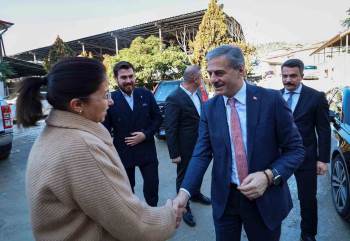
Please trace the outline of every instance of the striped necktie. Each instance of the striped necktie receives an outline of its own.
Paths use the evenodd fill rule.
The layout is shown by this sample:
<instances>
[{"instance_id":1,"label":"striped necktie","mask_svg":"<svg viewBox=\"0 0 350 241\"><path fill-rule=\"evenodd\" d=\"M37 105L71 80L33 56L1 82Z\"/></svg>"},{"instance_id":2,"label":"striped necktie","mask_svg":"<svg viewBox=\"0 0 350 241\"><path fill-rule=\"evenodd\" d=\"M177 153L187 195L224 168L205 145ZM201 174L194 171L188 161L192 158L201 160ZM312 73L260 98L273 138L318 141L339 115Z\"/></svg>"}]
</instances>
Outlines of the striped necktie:
<instances>
[{"instance_id":1,"label":"striped necktie","mask_svg":"<svg viewBox=\"0 0 350 241\"><path fill-rule=\"evenodd\" d=\"M231 137L233 142L235 154L235 158L237 171L240 183L242 183L243 179L248 175L248 167L246 154L243 140L241 127L239 118L237 110L235 105L236 101L234 98L232 98L228 100L231 110Z\"/></svg>"}]
</instances>

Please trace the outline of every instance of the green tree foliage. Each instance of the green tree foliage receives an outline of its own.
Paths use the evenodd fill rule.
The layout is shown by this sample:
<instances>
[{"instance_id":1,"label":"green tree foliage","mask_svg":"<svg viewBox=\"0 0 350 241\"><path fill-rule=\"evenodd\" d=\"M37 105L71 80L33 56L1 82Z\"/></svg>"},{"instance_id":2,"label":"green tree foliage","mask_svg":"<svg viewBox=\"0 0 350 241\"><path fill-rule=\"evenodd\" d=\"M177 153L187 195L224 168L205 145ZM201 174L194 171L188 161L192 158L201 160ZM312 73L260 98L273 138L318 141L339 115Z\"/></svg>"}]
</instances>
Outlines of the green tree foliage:
<instances>
[{"instance_id":1,"label":"green tree foliage","mask_svg":"<svg viewBox=\"0 0 350 241\"><path fill-rule=\"evenodd\" d=\"M75 56L75 54L73 50L66 44L64 42L58 35L57 37L49 52L49 53L48 57L44 60L44 69L45 67L46 71L49 71L54 64L59 60L62 58Z\"/></svg>"},{"instance_id":2,"label":"green tree foliage","mask_svg":"<svg viewBox=\"0 0 350 241\"><path fill-rule=\"evenodd\" d=\"M152 36L145 39L141 37L134 39L129 48L126 48L119 51L118 55L112 56L105 55L103 62L106 66L109 79L109 85L112 89L116 87L116 83L113 76L113 68L116 63L120 61L127 61L133 64L135 68L136 76L139 86L145 86L148 88L153 88L155 81L166 79L176 79L181 78L184 70L189 63L187 55L176 46L171 46L167 47L163 46L161 51L160 46L160 42L159 38Z\"/></svg>"},{"instance_id":3,"label":"green tree foliage","mask_svg":"<svg viewBox=\"0 0 350 241\"><path fill-rule=\"evenodd\" d=\"M204 66L205 56L209 50L223 44L227 44L230 43L230 39L228 37L228 31L224 13L222 11L217 3L217 0L210 0L207 10L204 15L198 31L196 35L195 40L191 45L193 49L193 56L191 59L192 63Z\"/></svg>"},{"instance_id":4,"label":"green tree foliage","mask_svg":"<svg viewBox=\"0 0 350 241\"><path fill-rule=\"evenodd\" d=\"M0 81L3 81L7 79L5 78L7 78L14 74L14 72L11 67L8 63L4 61L0 61Z\"/></svg>"},{"instance_id":5,"label":"green tree foliage","mask_svg":"<svg viewBox=\"0 0 350 241\"><path fill-rule=\"evenodd\" d=\"M350 8L345 12L347 13L347 17L343 20L342 25L344 27L347 29L350 29Z\"/></svg>"},{"instance_id":6,"label":"green tree foliage","mask_svg":"<svg viewBox=\"0 0 350 241\"><path fill-rule=\"evenodd\" d=\"M191 63L197 64L201 66L203 76L208 77L206 71L206 66L205 55L212 49L221 45L226 44L233 44L241 47L243 52L245 56L246 63L246 67L248 74L251 70L251 61L252 57L255 53L256 48L243 41L237 42L230 38L228 33L228 29L224 13L220 6L217 4L217 0L210 0L207 11L204 15L198 31L195 38L194 42L190 43L190 46L193 51L193 55L191 59Z\"/></svg>"}]
</instances>

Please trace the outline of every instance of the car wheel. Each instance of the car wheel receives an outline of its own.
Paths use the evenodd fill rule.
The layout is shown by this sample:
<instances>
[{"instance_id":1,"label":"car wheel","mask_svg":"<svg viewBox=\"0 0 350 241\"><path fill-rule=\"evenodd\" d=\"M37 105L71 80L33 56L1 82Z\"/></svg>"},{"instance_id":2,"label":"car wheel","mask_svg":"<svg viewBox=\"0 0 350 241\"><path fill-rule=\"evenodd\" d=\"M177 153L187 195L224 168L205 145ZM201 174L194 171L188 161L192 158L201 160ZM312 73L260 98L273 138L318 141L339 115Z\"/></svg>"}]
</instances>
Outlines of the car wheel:
<instances>
[{"instance_id":1,"label":"car wheel","mask_svg":"<svg viewBox=\"0 0 350 241\"><path fill-rule=\"evenodd\" d=\"M349 175L348 168L343 158L339 155L337 155L332 162L331 171L331 180L332 196L334 205L339 215L350 223L350 196Z\"/></svg>"},{"instance_id":2,"label":"car wheel","mask_svg":"<svg viewBox=\"0 0 350 241\"><path fill-rule=\"evenodd\" d=\"M5 146L3 151L1 151L0 156L0 160L3 160L8 158L11 152L12 147L12 143L9 144Z\"/></svg>"}]
</instances>

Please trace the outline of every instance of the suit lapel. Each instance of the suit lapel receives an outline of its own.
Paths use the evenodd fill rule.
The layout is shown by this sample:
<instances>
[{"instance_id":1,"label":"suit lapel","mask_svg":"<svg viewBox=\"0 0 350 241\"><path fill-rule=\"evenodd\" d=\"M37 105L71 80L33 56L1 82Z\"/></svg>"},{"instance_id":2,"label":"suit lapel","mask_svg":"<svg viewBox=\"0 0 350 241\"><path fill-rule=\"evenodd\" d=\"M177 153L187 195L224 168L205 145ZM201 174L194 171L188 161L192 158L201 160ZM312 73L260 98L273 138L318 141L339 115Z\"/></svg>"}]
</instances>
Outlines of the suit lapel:
<instances>
[{"instance_id":1,"label":"suit lapel","mask_svg":"<svg viewBox=\"0 0 350 241\"><path fill-rule=\"evenodd\" d=\"M295 120L301 113L301 111L305 108L303 108L305 104L306 93L304 92L308 91L305 89L308 88L304 85L303 84L301 91L297 104L293 113L293 116Z\"/></svg>"},{"instance_id":2,"label":"suit lapel","mask_svg":"<svg viewBox=\"0 0 350 241\"><path fill-rule=\"evenodd\" d=\"M128 103L123 95L123 94L120 89L118 92L117 90L117 99L118 99L120 100L116 103L120 103L119 104L122 109L123 110L127 111L130 115L132 111Z\"/></svg>"},{"instance_id":3,"label":"suit lapel","mask_svg":"<svg viewBox=\"0 0 350 241\"><path fill-rule=\"evenodd\" d=\"M232 155L231 151L231 147L230 134L229 127L227 121L226 104L224 101L224 100L223 96L218 96L219 100L216 103L216 108L215 106L216 113L217 123L226 123L219 127L216 127L221 130L222 134L223 138L224 136L224 141L227 151Z\"/></svg>"},{"instance_id":4,"label":"suit lapel","mask_svg":"<svg viewBox=\"0 0 350 241\"><path fill-rule=\"evenodd\" d=\"M254 145L255 134L256 126L257 124L260 111L260 103L261 103L259 91L258 93L257 88L251 85L247 84L246 106L247 120L247 155L248 165L250 162Z\"/></svg>"},{"instance_id":5,"label":"suit lapel","mask_svg":"<svg viewBox=\"0 0 350 241\"><path fill-rule=\"evenodd\" d=\"M132 126L133 126L136 120L139 119L140 111L142 107L143 98L144 98L142 94L137 91L137 89L134 89L133 96L133 104L132 119Z\"/></svg>"},{"instance_id":6,"label":"suit lapel","mask_svg":"<svg viewBox=\"0 0 350 241\"><path fill-rule=\"evenodd\" d=\"M192 100L184 90L179 87L179 89L178 89L181 96L182 94L183 99L186 103L186 105L191 106L192 109L193 107L193 111L198 115L199 118L199 115L195 106Z\"/></svg>"},{"instance_id":7,"label":"suit lapel","mask_svg":"<svg viewBox=\"0 0 350 241\"><path fill-rule=\"evenodd\" d=\"M130 124L130 119L132 115L132 112L129 105L123 95L120 90L118 90L115 97L114 104L112 107L112 108L116 108L116 112L119 113L118 116L122 122L126 124L129 130Z\"/></svg>"}]
</instances>

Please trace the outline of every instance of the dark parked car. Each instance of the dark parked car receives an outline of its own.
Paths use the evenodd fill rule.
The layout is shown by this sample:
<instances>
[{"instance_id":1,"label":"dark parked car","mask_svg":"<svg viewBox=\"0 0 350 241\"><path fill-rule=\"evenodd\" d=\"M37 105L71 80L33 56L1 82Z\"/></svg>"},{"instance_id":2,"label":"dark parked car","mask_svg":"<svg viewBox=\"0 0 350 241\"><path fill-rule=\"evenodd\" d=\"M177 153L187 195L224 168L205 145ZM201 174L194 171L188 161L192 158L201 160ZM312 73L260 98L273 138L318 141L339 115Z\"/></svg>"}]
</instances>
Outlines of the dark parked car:
<instances>
[{"instance_id":1,"label":"dark parked car","mask_svg":"<svg viewBox=\"0 0 350 241\"><path fill-rule=\"evenodd\" d=\"M164 110L166 98L176 89L177 89L182 81L183 80L163 80L158 83L158 84L153 91L155 99L160 109L161 114L164 119ZM199 87L202 97L203 101L204 101L208 100L208 94L206 90L205 86L202 81L200 88ZM165 130L164 123L162 123L160 128L157 134L156 135L157 138L161 139L165 139Z\"/></svg>"},{"instance_id":2,"label":"dark parked car","mask_svg":"<svg viewBox=\"0 0 350 241\"><path fill-rule=\"evenodd\" d=\"M346 87L342 90L334 91L332 100L336 100L331 103L330 117L333 128L333 133L337 141L337 146L332 150L330 168L331 186L333 202L337 212L341 217L350 222L350 180L349 176L350 172L350 87Z\"/></svg>"}]
</instances>

